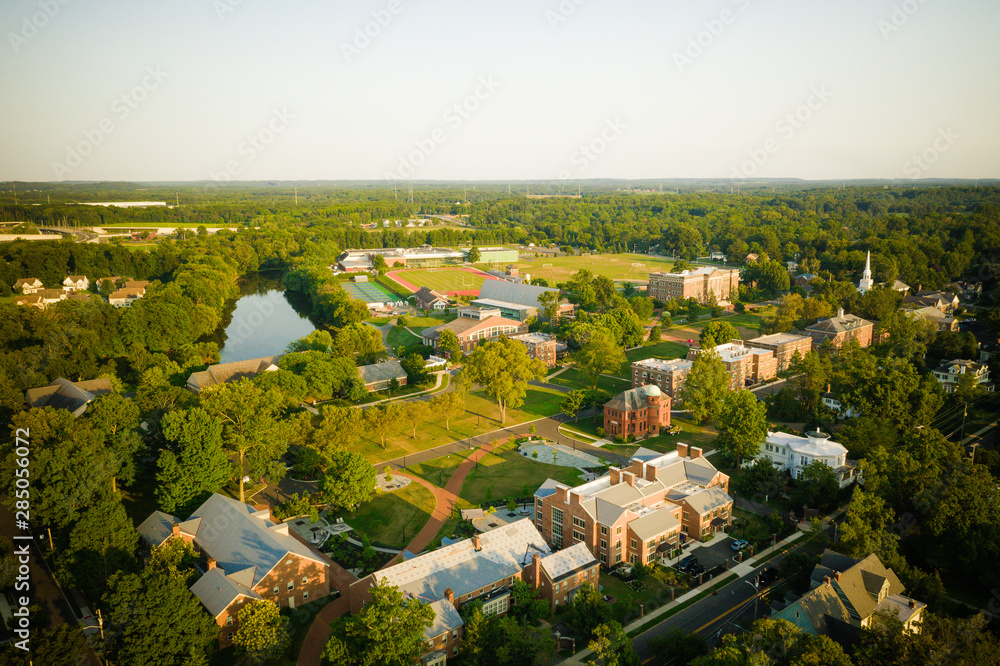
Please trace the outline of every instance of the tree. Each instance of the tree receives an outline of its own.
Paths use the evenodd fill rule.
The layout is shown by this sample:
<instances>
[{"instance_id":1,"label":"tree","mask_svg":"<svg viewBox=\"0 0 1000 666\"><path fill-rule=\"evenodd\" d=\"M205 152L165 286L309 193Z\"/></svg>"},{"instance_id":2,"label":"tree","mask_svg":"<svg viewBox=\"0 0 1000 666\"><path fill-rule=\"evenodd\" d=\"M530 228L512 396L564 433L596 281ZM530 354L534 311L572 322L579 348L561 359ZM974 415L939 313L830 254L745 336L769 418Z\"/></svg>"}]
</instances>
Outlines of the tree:
<instances>
[{"instance_id":1,"label":"tree","mask_svg":"<svg viewBox=\"0 0 1000 666\"><path fill-rule=\"evenodd\" d=\"M662 338L662 329L660 325L655 325L651 327L648 336L648 341L652 343L660 342Z\"/></svg>"},{"instance_id":2,"label":"tree","mask_svg":"<svg viewBox=\"0 0 1000 666\"><path fill-rule=\"evenodd\" d=\"M880 497L859 488L854 491L844 520L839 527L839 548L847 555L860 559L874 553L884 562L892 561L897 553L899 535L890 529L895 520L895 513Z\"/></svg>"},{"instance_id":3,"label":"tree","mask_svg":"<svg viewBox=\"0 0 1000 666\"><path fill-rule=\"evenodd\" d=\"M131 570L135 562L134 557L138 544L138 535L117 494L105 492L90 506L86 508L70 532L68 546L58 554L58 565L61 579L77 585L92 598L99 598L104 591L107 580L118 571Z\"/></svg>"},{"instance_id":4,"label":"tree","mask_svg":"<svg viewBox=\"0 0 1000 666\"><path fill-rule=\"evenodd\" d=\"M381 276L388 272L388 266L386 261L383 255L379 254L375 254L372 260L372 266L377 272Z\"/></svg>"},{"instance_id":5,"label":"tree","mask_svg":"<svg viewBox=\"0 0 1000 666\"><path fill-rule=\"evenodd\" d=\"M540 592L523 581L517 579L511 587L511 598L512 604L510 613L512 617L523 625L534 625L538 620L548 617L551 612L548 601L541 596Z\"/></svg>"},{"instance_id":6,"label":"tree","mask_svg":"<svg viewBox=\"0 0 1000 666\"><path fill-rule=\"evenodd\" d=\"M646 296L638 295L628 299L629 305L640 321L644 321L649 319L653 316L654 307L652 299Z\"/></svg>"},{"instance_id":7,"label":"tree","mask_svg":"<svg viewBox=\"0 0 1000 666\"><path fill-rule=\"evenodd\" d=\"M321 419L319 425L313 430L310 440L314 447L328 457L336 450L342 450L349 449L360 437L362 430L362 424L365 414L363 410L337 405L324 405L321 409Z\"/></svg>"},{"instance_id":8,"label":"tree","mask_svg":"<svg viewBox=\"0 0 1000 666\"><path fill-rule=\"evenodd\" d=\"M319 480L319 489L325 500L332 508L353 510L360 504L373 498L376 493L376 470L361 453L342 451L334 451L331 455L329 464Z\"/></svg>"},{"instance_id":9,"label":"tree","mask_svg":"<svg viewBox=\"0 0 1000 666\"><path fill-rule=\"evenodd\" d=\"M159 471L157 475L156 498L163 511L187 516L209 496L223 488L237 471L223 448L222 422L200 407L167 413L162 420L163 433L172 447L162 451L158 460Z\"/></svg>"},{"instance_id":10,"label":"tree","mask_svg":"<svg viewBox=\"0 0 1000 666\"><path fill-rule=\"evenodd\" d=\"M438 349L450 358L461 351L461 347L456 334L452 331L448 329L445 329L440 332L438 342Z\"/></svg>"},{"instance_id":11,"label":"tree","mask_svg":"<svg viewBox=\"0 0 1000 666\"><path fill-rule=\"evenodd\" d=\"M426 360L419 353L411 353L401 360L401 366L407 374L408 384L418 384L427 380L428 374L425 368L426 364Z\"/></svg>"},{"instance_id":12,"label":"tree","mask_svg":"<svg viewBox=\"0 0 1000 666\"><path fill-rule=\"evenodd\" d=\"M592 388L596 388L600 375L612 371L618 371L628 362L624 352L610 333L601 329L594 329L580 349L572 355L573 360L590 379Z\"/></svg>"},{"instance_id":13,"label":"tree","mask_svg":"<svg viewBox=\"0 0 1000 666\"><path fill-rule=\"evenodd\" d=\"M477 600L464 605L461 612L465 623L465 629L463 639L463 662L472 666L519 666L536 663L537 660L554 656L556 650L554 638L551 631L534 628L518 622L512 615L499 616L495 615L484 616L482 612L482 602Z\"/></svg>"},{"instance_id":14,"label":"tree","mask_svg":"<svg viewBox=\"0 0 1000 666\"><path fill-rule=\"evenodd\" d=\"M799 506L804 505L822 509L832 508L836 503L839 489L839 484L834 470L818 459L799 469L792 492L792 502Z\"/></svg>"},{"instance_id":15,"label":"tree","mask_svg":"<svg viewBox=\"0 0 1000 666\"><path fill-rule=\"evenodd\" d=\"M87 409L86 417L96 430L104 436L105 446L115 460L117 469L115 478L112 479L112 489L117 490L116 477L128 484L134 482L136 471L136 458L143 445L137 431L140 420L139 408L133 401L115 393L97 397Z\"/></svg>"},{"instance_id":16,"label":"tree","mask_svg":"<svg viewBox=\"0 0 1000 666\"><path fill-rule=\"evenodd\" d=\"M724 344L741 337L736 328L728 322L715 320L708 322L702 330L700 337L701 347L708 348L705 342L706 336L709 336L715 341L720 344Z\"/></svg>"},{"instance_id":17,"label":"tree","mask_svg":"<svg viewBox=\"0 0 1000 666\"><path fill-rule=\"evenodd\" d=\"M87 661L90 650L81 627L76 624L63 624L31 631L30 642L30 653L25 652L10 644L0 649L0 666L28 666L30 654L30 662L47 666L76 666Z\"/></svg>"},{"instance_id":18,"label":"tree","mask_svg":"<svg viewBox=\"0 0 1000 666\"><path fill-rule=\"evenodd\" d=\"M681 395L686 408L691 411L693 418L697 421L703 421L717 417L722 410L730 381L725 366L716 352L712 351L703 351L696 356L681 391Z\"/></svg>"},{"instance_id":19,"label":"tree","mask_svg":"<svg viewBox=\"0 0 1000 666\"><path fill-rule=\"evenodd\" d=\"M731 392L725 397L723 409L718 421L719 436L716 440L716 444L721 451L739 464L745 460L755 458L759 453L761 443L766 439L768 427L766 416L766 406L751 392L745 389Z\"/></svg>"},{"instance_id":20,"label":"tree","mask_svg":"<svg viewBox=\"0 0 1000 666\"><path fill-rule=\"evenodd\" d=\"M223 442L225 447L238 456L239 500L245 503L244 486L244 474L249 474L253 478L268 475L274 480L280 480L284 473L284 467L275 463L287 449L289 430L288 423L280 420L278 414L283 400L278 392L261 390L248 379L244 378L238 381L207 388L200 393L202 405L206 412L221 419L223 426Z\"/></svg>"},{"instance_id":21,"label":"tree","mask_svg":"<svg viewBox=\"0 0 1000 666\"><path fill-rule=\"evenodd\" d=\"M954 395L957 401L964 404L971 402L984 391L980 386L978 377L972 373L964 372L959 377L954 390Z\"/></svg>"},{"instance_id":22,"label":"tree","mask_svg":"<svg viewBox=\"0 0 1000 666\"><path fill-rule=\"evenodd\" d=\"M560 404L560 409L568 414L576 421L578 413L582 409L587 393L583 390L575 390L565 394Z\"/></svg>"},{"instance_id":23,"label":"tree","mask_svg":"<svg viewBox=\"0 0 1000 666\"><path fill-rule=\"evenodd\" d=\"M749 466L738 469L734 477L733 481L740 494L757 501L777 495L783 485L783 473L769 457L756 458Z\"/></svg>"},{"instance_id":24,"label":"tree","mask_svg":"<svg viewBox=\"0 0 1000 666\"><path fill-rule=\"evenodd\" d=\"M539 312L541 319L550 322L554 322L557 314L560 297L560 292L553 290L544 292L538 295Z\"/></svg>"},{"instance_id":25,"label":"tree","mask_svg":"<svg viewBox=\"0 0 1000 666\"><path fill-rule=\"evenodd\" d=\"M478 347L469 357L462 372L467 381L481 385L489 396L498 403L501 424L505 423L507 406L516 408L521 405L526 394L528 381L543 379L546 373L546 366L539 360L530 358L525 345L503 336Z\"/></svg>"},{"instance_id":26,"label":"tree","mask_svg":"<svg viewBox=\"0 0 1000 666\"><path fill-rule=\"evenodd\" d=\"M197 566L199 557L192 543L181 538L170 538L152 551L149 562L147 566L154 571L179 579L189 587L200 574Z\"/></svg>"},{"instance_id":27,"label":"tree","mask_svg":"<svg viewBox=\"0 0 1000 666\"><path fill-rule=\"evenodd\" d=\"M431 399L432 411L436 414L445 419L446 425L446 430L450 431L450 420L455 418L464 413L466 400L464 392L456 391L450 391L438 395Z\"/></svg>"},{"instance_id":28,"label":"tree","mask_svg":"<svg viewBox=\"0 0 1000 666\"><path fill-rule=\"evenodd\" d=\"M570 603L566 622L577 631L581 641L589 641L593 636L594 630L600 625L612 621L612 613L611 608L603 599L601 594L595 586L589 583L584 583L578 590Z\"/></svg>"},{"instance_id":29,"label":"tree","mask_svg":"<svg viewBox=\"0 0 1000 666\"><path fill-rule=\"evenodd\" d=\"M844 652L842 647L827 636L807 634L788 621L782 620L761 619L756 621L750 631L742 634L727 634L713 651L693 661L696 666L730 666L738 664L756 665L779 664L783 665L802 664L822 664L826 666L851 666L851 660Z\"/></svg>"},{"instance_id":30,"label":"tree","mask_svg":"<svg viewBox=\"0 0 1000 666\"><path fill-rule=\"evenodd\" d=\"M141 574L116 573L111 579L104 600L108 613L105 622L105 632L111 657L116 664L175 664L179 666L190 664L191 654L205 655L209 647L217 641L219 628L183 581L147 567Z\"/></svg>"},{"instance_id":31,"label":"tree","mask_svg":"<svg viewBox=\"0 0 1000 666\"><path fill-rule=\"evenodd\" d=\"M365 429L379 438L381 448L386 449L386 440L397 432L403 424L403 410L400 404L389 402L382 405L376 405L365 409L363 420Z\"/></svg>"},{"instance_id":32,"label":"tree","mask_svg":"<svg viewBox=\"0 0 1000 666\"><path fill-rule=\"evenodd\" d=\"M408 421L412 429L412 437L416 438L416 430L425 420L431 412L431 404L425 400L416 399L404 403L405 420Z\"/></svg>"},{"instance_id":33,"label":"tree","mask_svg":"<svg viewBox=\"0 0 1000 666\"><path fill-rule=\"evenodd\" d=\"M604 666L639 666L640 661L632 646L631 641L618 621L611 621L597 626L593 632L593 636L587 647L594 653L594 657L587 661L591 664L600 664Z\"/></svg>"},{"instance_id":34,"label":"tree","mask_svg":"<svg viewBox=\"0 0 1000 666\"><path fill-rule=\"evenodd\" d=\"M435 616L433 611L427 603L415 598L406 598L398 588L382 581L370 589L371 600L356 614L343 620L338 628L333 633L324 650L324 657L333 663L354 666L409 666L424 650L423 631L431 625Z\"/></svg>"},{"instance_id":35,"label":"tree","mask_svg":"<svg viewBox=\"0 0 1000 666\"><path fill-rule=\"evenodd\" d=\"M467 259L469 263L479 263L481 256L481 252L477 246L473 245L470 249L468 253Z\"/></svg>"},{"instance_id":36,"label":"tree","mask_svg":"<svg viewBox=\"0 0 1000 666\"><path fill-rule=\"evenodd\" d=\"M291 641L291 636L288 628L289 620L281 616L277 604L269 600L260 600L244 605L238 612L239 628L233 637L233 642L246 656L249 664L261 664L280 655L287 648Z\"/></svg>"},{"instance_id":37,"label":"tree","mask_svg":"<svg viewBox=\"0 0 1000 666\"><path fill-rule=\"evenodd\" d=\"M336 333L334 346L335 354L350 357L355 364L360 365L372 364L386 360L388 354L384 346L381 332L373 326L361 323L356 323L342 328Z\"/></svg>"},{"instance_id":38,"label":"tree","mask_svg":"<svg viewBox=\"0 0 1000 666\"><path fill-rule=\"evenodd\" d=\"M15 455L18 432L22 436L27 432L31 448L30 470L31 476L30 512L32 524L36 529L45 526L65 527L76 522L85 508L93 504L98 494L112 487L112 479L118 468L117 462L103 444L103 436L88 423L78 423L67 410L45 407L28 410L15 416L10 427L10 436L2 445L4 463L0 468L8 506L12 510L24 510L24 505L19 506L14 487L16 462L24 456Z\"/></svg>"}]
</instances>

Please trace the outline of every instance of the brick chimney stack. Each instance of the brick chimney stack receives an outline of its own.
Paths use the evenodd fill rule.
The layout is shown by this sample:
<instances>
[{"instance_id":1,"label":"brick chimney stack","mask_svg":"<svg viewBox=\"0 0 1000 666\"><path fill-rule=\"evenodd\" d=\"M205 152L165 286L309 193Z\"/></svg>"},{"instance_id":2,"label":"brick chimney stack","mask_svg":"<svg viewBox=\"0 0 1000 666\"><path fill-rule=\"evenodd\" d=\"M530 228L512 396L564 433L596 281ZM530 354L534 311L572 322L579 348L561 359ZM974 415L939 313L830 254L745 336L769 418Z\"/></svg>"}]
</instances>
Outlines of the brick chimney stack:
<instances>
[{"instance_id":1,"label":"brick chimney stack","mask_svg":"<svg viewBox=\"0 0 1000 666\"><path fill-rule=\"evenodd\" d=\"M210 571L216 568L217 564L215 558L209 557L207 563L207 569Z\"/></svg>"},{"instance_id":2,"label":"brick chimney stack","mask_svg":"<svg viewBox=\"0 0 1000 666\"><path fill-rule=\"evenodd\" d=\"M684 458L688 456L688 444L677 443L677 452L679 457Z\"/></svg>"},{"instance_id":3,"label":"brick chimney stack","mask_svg":"<svg viewBox=\"0 0 1000 666\"><path fill-rule=\"evenodd\" d=\"M480 536L481 535L477 534L472 537L472 541L475 551L479 552L482 549Z\"/></svg>"},{"instance_id":4,"label":"brick chimney stack","mask_svg":"<svg viewBox=\"0 0 1000 666\"><path fill-rule=\"evenodd\" d=\"M534 553L532 559L532 584L534 588L539 589L541 584L540 575L540 557L539 553Z\"/></svg>"},{"instance_id":5,"label":"brick chimney stack","mask_svg":"<svg viewBox=\"0 0 1000 666\"><path fill-rule=\"evenodd\" d=\"M917 600L911 599L909 601L909 607L912 609L916 607L916 601Z\"/></svg>"},{"instance_id":6,"label":"brick chimney stack","mask_svg":"<svg viewBox=\"0 0 1000 666\"><path fill-rule=\"evenodd\" d=\"M176 537L180 537L180 528L179 523L175 521L171 526L171 536Z\"/></svg>"},{"instance_id":7,"label":"brick chimney stack","mask_svg":"<svg viewBox=\"0 0 1000 666\"><path fill-rule=\"evenodd\" d=\"M448 587L445 591L445 599L454 605L455 601L455 597L452 588Z\"/></svg>"},{"instance_id":8,"label":"brick chimney stack","mask_svg":"<svg viewBox=\"0 0 1000 666\"><path fill-rule=\"evenodd\" d=\"M841 579L841 572L837 571L834 574L834 579L838 581L842 580Z\"/></svg>"},{"instance_id":9,"label":"brick chimney stack","mask_svg":"<svg viewBox=\"0 0 1000 666\"><path fill-rule=\"evenodd\" d=\"M691 459L701 458L703 454L703 449L699 447L690 447L689 451L689 455Z\"/></svg>"}]
</instances>

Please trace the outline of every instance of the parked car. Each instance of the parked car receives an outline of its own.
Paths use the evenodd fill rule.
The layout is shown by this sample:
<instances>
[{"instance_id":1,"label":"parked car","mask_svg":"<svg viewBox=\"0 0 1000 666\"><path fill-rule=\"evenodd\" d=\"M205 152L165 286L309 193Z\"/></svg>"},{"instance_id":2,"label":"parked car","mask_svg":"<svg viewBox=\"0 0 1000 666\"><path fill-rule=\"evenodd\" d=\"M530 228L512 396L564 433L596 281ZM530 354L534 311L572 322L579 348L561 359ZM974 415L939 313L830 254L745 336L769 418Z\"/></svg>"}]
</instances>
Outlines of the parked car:
<instances>
[{"instance_id":1,"label":"parked car","mask_svg":"<svg viewBox=\"0 0 1000 666\"><path fill-rule=\"evenodd\" d=\"M696 563L687 568L687 573L693 577L697 577L704 573L705 573L706 569L703 565Z\"/></svg>"},{"instance_id":2,"label":"parked car","mask_svg":"<svg viewBox=\"0 0 1000 666\"><path fill-rule=\"evenodd\" d=\"M774 567L767 567L762 570L758 576L759 585L766 585L778 579L780 575L778 569Z\"/></svg>"},{"instance_id":3,"label":"parked car","mask_svg":"<svg viewBox=\"0 0 1000 666\"><path fill-rule=\"evenodd\" d=\"M688 555L679 562L676 568L682 572L687 570L691 567L698 564L698 558L694 555Z\"/></svg>"},{"instance_id":4,"label":"parked car","mask_svg":"<svg viewBox=\"0 0 1000 666\"><path fill-rule=\"evenodd\" d=\"M740 552L750 546L749 542L745 540L739 539L731 542L730 546L733 551Z\"/></svg>"}]
</instances>

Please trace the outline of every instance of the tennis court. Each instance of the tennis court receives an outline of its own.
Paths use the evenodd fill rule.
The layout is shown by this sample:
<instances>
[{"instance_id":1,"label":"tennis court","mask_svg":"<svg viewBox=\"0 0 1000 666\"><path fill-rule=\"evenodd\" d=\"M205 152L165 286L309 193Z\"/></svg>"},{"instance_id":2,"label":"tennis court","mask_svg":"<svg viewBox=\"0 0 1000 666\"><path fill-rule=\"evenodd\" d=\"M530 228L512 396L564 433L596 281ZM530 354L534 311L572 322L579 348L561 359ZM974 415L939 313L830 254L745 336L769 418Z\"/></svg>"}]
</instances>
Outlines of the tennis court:
<instances>
[{"instance_id":1,"label":"tennis court","mask_svg":"<svg viewBox=\"0 0 1000 666\"><path fill-rule=\"evenodd\" d=\"M400 297L391 294L376 283L370 282L364 283L346 282L342 282L341 285L350 297L360 299L368 303L385 303L399 301Z\"/></svg>"}]
</instances>

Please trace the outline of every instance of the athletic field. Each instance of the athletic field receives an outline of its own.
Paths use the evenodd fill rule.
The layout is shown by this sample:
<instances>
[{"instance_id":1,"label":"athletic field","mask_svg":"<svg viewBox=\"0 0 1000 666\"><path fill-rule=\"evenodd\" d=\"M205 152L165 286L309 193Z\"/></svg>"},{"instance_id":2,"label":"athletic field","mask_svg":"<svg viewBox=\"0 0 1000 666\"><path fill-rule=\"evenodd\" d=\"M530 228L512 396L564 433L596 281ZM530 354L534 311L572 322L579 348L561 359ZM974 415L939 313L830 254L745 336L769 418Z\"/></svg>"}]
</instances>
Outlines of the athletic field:
<instances>
[{"instance_id":1,"label":"athletic field","mask_svg":"<svg viewBox=\"0 0 1000 666\"><path fill-rule=\"evenodd\" d=\"M474 269L456 268L437 268L433 269L404 269L391 272L387 276L415 292L425 286L437 292L453 296L462 295L469 295L478 296L483 283L486 278L482 272Z\"/></svg>"},{"instance_id":2,"label":"athletic field","mask_svg":"<svg viewBox=\"0 0 1000 666\"><path fill-rule=\"evenodd\" d=\"M524 253L516 264L522 275L527 273L534 277L545 278L553 287L556 283L568 281L580 268L586 268L596 275L602 275L614 279L647 282L649 273L669 271L673 265L672 261L641 254L612 254L554 257L531 257Z\"/></svg>"},{"instance_id":3,"label":"athletic field","mask_svg":"<svg viewBox=\"0 0 1000 666\"><path fill-rule=\"evenodd\" d=\"M372 282L363 283L348 282L344 281L341 285L350 297L360 299L368 303L383 303L399 301L400 297L393 295L376 283Z\"/></svg>"}]
</instances>

